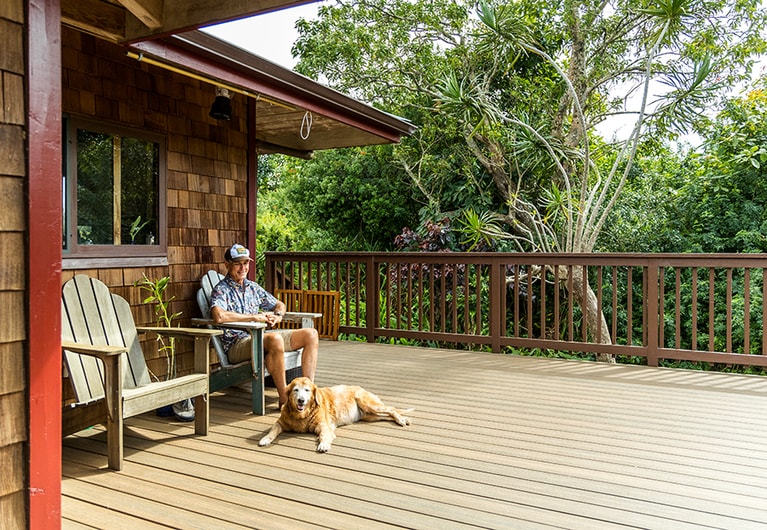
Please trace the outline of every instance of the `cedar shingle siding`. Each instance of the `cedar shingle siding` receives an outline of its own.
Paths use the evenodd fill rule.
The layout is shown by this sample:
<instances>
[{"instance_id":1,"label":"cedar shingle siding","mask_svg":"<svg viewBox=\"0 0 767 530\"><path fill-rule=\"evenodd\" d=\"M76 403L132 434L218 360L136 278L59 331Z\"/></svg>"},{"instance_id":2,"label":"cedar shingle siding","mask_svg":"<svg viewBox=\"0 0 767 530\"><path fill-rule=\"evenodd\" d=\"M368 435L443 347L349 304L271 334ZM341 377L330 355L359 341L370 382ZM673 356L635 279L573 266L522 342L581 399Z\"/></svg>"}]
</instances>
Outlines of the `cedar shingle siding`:
<instances>
[{"instance_id":1,"label":"cedar shingle siding","mask_svg":"<svg viewBox=\"0 0 767 530\"><path fill-rule=\"evenodd\" d=\"M24 49L24 5L21 0L4 0L0 5L0 112L0 305L3 309L0 327L0 528L24 528L26 524L26 493L27 469L25 457L27 446L28 418L24 368L26 329L24 243L26 233L25 196L24 192L26 180L25 145Z\"/></svg>"},{"instance_id":2,"label":"cedar shingle siding","mask_svg":"<svg viewBox=\"0 0 767 530\"><path fill-rule=\"evenodd\" d=\"M62 283L78 272L97 277L130 302L139 325L151 324L155 318L152 308L141 303L146 294L132 284L144 274L153 279L170 274L169 295L177 297L171 310L183 312L181 324L188 325L188 318L199 316L195 298L200 278L207 270L220 268L224 249L236 241L244 241L247 233L247 133L246 110L241 97L234 97L232 121L216 121L207 115L215 94L214 86L130 59L123 48L66 27L62 31L63 107L64 114L165 135L167 152L167 267L68 270L65 256ZM163 375L165 370L164 361L149 353L147 362L154 374ZM191 367L192 355L181 355L179 369L183 372ZM146 344L151 350L153 340Z\"/></svg>"}]
</instances>

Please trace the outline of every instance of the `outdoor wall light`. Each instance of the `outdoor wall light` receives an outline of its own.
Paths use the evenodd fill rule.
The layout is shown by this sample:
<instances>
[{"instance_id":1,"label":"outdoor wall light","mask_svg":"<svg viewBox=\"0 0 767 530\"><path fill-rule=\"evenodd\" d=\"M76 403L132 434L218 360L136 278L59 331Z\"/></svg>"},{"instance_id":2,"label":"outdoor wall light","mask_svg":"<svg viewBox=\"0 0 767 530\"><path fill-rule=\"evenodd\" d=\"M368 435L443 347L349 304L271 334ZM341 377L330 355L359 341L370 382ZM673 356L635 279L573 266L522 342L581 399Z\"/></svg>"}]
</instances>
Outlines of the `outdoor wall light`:
<instances>
[{"instance_id":1,"label":"outdoor wall light","mask_svg":"<svg viewBox=\"0 0 767 530\"><path fill-rule=\"evenodd\" d=\"M216 97L210 109L209 116L218 120L230 120L232 111L230 91L226 88L216 87Z\"/></svg>"}]
</instances>

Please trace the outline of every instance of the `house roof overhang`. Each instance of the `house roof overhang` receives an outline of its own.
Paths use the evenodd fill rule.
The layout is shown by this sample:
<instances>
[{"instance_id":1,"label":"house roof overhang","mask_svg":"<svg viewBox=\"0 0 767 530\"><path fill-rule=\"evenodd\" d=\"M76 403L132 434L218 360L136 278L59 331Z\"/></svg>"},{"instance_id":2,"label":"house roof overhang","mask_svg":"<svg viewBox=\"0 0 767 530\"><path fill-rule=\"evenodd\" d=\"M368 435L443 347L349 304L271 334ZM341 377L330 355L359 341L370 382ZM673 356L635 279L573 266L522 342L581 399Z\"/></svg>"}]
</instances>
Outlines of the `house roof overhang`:
<instances>
[{"instance_id":1,"label":"house roof overhang","mask_svg":"<svg viewBox=\"0 0 767 530\"><path fill-rule=\"evenodd\" d=\"M61 0L61 19L64 24L113 42L125 44L184 32L206 26L249 17L285 8L316 2L317 0L107 0Z\"/></svg>"},{"instance_id":2,"label":"house roof overhang","mask_svg":"<svg viewBox=\"0 0 767 530\"><path fill-rule=\"evenodd\" d=\"M414 133L415 127L403 120L369 106L253 54L202 32L198 28L310 3L314 0L61 0L61 18L63 24L112 42L126 46L135 57L218 86L226 87L254 99L256 107L256 145L261 153L279 152L305 158L316 150L397 142L404 136Z\"/></svg>"},{"instance_id":3,"label":"house roof overhang","mask_svg":"<svg viewBox=\"0 0 767 530\"><path fill-rule=\"evenodd\" d=\"M398 142L403 136L413 134L415 127L402 119L351 98L292 71L200 31L190 32L132 44L129 48L139 60L149 60L218 86L228 87L253 99L256 105L256 135L259 151L263 153L280 152L294 156L307 157L315 150Z\"/></svg>"}]
</instances>

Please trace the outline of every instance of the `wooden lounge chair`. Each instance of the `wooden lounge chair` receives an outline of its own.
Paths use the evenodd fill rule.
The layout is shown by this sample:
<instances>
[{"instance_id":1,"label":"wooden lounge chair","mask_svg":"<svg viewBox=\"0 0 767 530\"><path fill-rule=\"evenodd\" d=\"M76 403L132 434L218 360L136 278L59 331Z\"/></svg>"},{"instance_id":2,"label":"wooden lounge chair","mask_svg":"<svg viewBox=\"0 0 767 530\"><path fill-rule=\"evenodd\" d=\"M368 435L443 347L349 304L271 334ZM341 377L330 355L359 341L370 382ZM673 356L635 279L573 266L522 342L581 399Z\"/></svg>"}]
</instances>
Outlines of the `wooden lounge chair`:
<instances>
[{"instance_id":1,"label":"wooden lounge chair","mask_svg":"<svg viewBox=\"0 0 767 530\"><path fill-rule=\"evenodd\" d=\"M128 302L121 297L111 293L105 284L98 280L84 275L78 275L65 283L62 290L62 347L66 369L74 391L76 403L64 407L63 434L67 435L98 423L107 423L108 467L115 470L122 469L123 453L123 423L125 419L189 398L195 398L195 434L207 435L209 425L208 386L208 363L209 341L222 331L193 328L136 327ZM194 373L165 381L152 383L138 337L138 332L151 332L181 339L194 340Z\"/></svg>"},{"instance_id":2,"label":"wooden lounge chair","mask_svg":"<svg viewBox=\"0 0 767 530\"><path fill-rule=\"evenodd\" d=\"M340 292L336 291L306 290L275 289L274 294L277 298L284 302L288 312L295 311L316 312L322 315L315 323L320 339L338 340L340 320ZM285 327L294 327L287 322Z\"/></svg>"},{"instance_id":3,"label":"wooden lounge chair","mask_svg":"<svg viewBox=\"0 0 767 530\"><path fill-rule=\"evenodd\" d=\"M212 392L250 381L252 382L252 410L254 414L261 415L265 413L264 391L265 381L269 374L264 365L262 334L266 325L260 323L227 323L216 326L240 329L251 333L253 347L251 360L235 364L230 362L218 338L214 337L212 342L219 361L219 368L210 374L210 391ZM192 320L195 324L214 328L210 313L210 300L213 287L225 277L217 271L210 270L201 278L201 286L197 294L198 305L203 318ZM301 376L301 350L285 351L286 380L290 382L293 378ZM307 313L287 312L282 320L300 323L301 327L314 327L314 321L323 315L319 313Z\"/></svg>"}]
</instances>

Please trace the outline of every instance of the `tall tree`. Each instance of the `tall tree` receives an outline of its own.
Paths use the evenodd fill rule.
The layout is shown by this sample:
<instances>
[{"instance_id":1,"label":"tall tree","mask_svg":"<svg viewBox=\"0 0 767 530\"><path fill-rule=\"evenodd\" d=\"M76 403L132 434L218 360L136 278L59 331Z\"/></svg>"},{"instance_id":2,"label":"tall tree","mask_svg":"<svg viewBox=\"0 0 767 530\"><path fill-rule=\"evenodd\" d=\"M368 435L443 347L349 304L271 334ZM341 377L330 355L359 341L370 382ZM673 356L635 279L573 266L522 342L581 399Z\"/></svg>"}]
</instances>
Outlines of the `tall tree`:
<instances>
[{"instance_id":1,"label":"tall tree","mask_svg":"<svg viewBox=\"0 0 767 530\"><path fill-rule=\"evenodd\" d=\"M492 2L484 0L477 5L460 1L358 0L321 8L319 21L298 26L302 35L294 49L301 55L300 70L413 119L422 127L420 134L394 153L433 209L445 209L445 180L462 179L466 190L473 193L476 182L492 183L494 195L481 205L494 210L478 219L502 220L519 249L534 251L591 252L630 173L644 132L663 139L706 122L705 112L725 90L747 76L752 54L764 50L765 15L758 0L621 0L597 2L590 0ZM629 125L629 133L622 141L603 142L594 133L596 126L616 114ZM597 313L596 299L589 288L587 298L578 301L592 331L603 316ZM453 173L432 171L441 165Z\"/></svg>"}]
</instances>

